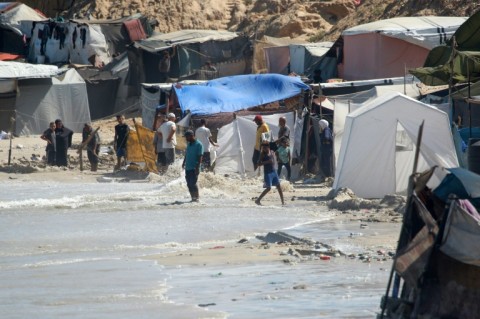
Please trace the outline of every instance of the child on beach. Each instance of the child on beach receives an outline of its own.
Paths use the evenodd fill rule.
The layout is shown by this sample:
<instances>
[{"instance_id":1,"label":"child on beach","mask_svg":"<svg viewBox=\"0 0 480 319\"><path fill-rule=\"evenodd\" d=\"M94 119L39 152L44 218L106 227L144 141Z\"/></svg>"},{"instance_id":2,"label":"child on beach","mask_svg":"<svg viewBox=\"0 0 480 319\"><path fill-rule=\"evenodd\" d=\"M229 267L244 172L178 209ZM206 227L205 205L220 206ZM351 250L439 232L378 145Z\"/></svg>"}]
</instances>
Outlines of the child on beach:
<instances>
[{"instance_id":1,"label":"child on beach","mask_svg":"<svg viewBox=\"0 0 480 319\"><path fill-rule=\"evenodd\" d=\"M280 146L277 149L275 153L277 160L278 165L277 174L280 177L283 165L287 170L287 180L290 181L291 174L290 157L290 151L288 138L284 137L282 137L279 142Z\"/></svg>"},{"instance_id":2,"label":"child on beach","mask_svg":"<svg viewBox=\"0 0 480 319\"><path fill-rule=\"evenodd\" d=\"M261 200L271 189L272 185L276 187L279 193L282 204L283 205L285 204L284 201L283 193L281 188L279 179L277 173L274 169L274 156L270 149L269 143L264 143L261 147L261 151L258 163L258 166L264 166L264 185L265 189L256 200L255 202L257 205L261 205Z\"/></svg>"}]
</instances>

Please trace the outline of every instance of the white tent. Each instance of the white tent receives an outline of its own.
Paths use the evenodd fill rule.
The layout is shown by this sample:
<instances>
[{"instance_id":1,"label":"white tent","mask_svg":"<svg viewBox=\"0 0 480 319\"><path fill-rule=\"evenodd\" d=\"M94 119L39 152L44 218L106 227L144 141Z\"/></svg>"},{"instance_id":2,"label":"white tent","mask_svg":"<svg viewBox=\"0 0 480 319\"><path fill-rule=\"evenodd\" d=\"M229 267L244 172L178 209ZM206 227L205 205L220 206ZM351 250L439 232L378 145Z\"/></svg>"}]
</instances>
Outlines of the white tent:
<instances>
[{"instance_id":1,"label":"white tent","mask_svg":"<svg viewBox=\"0 0 480 319\"><path fill-rule=\"evenodd\" d=\"M61 118L65 126L76 132L81 132L84 124L90 121L90 115L86 85L82 78L75 69L69 69L67 72L60 76L49 78L35 78L18 80L18 91L16 96L15 105L16 127L15 132L22 135L35 134L40 134L49 127L49 123Z\"/></svg>"},{"instance_id":2,"label":"white tent","mask_svg":"<svg viewBox=\"0 0 480 319\"><path fill-rule=\"evenodd\" d=\"M356 110L383 95L393 92L403 93L409 97L416 98L420 96L419 87L417 86L417 82L408 80L405 85L401 84L386 85L376 86L370 90L349 94L337 96L329 96L329 99L334 103L334 123L333 127L334 139L334 145L335 163L338 159L345 125L345 121L348 114Z\"/></svg>"},{"instance_id":3,"label":"white tent","mask_svg":"<svg viewBox=\"0 0 480 319\"><path fill-rule=\"evenodd\" d=\"M418 172L436 165L443 167L457 167L458 163L447 114L432 106L420 102L399 93L390 93L376 99L367 105L351 113L347 117L343 139L338 160L333 188L349 187L358 195L365 198L380 198L387 194L404 192L407 188L408 178L412 172L418 131L422 121L425 121L419 159ZM438 183L440 176L434 176L431 180L433 184Z\"/></svg>"},{"instance_id":4,"label":"white tent","mask_svg":"<svg viewBox=\"0 0 480 319\"><path fill-rule=\"evenodd\" d=\"M243 176L247 172L253 172L253 166L252 159L255 143L256 125L253 121L254 115L247 116L239 116L231 123L220 128L217 137L217 141L219 145L215 167L215 173L225 174L238 173ZM290 136L292 141L295 135L294 120L294 112L269 115L264 115L263 118L272 132L275 138L278 134L278 119L282 116L286 116L287 124L291 130ZM292 150L294 146L292 142L290 147Z\"/></svg>"}]
</instances>

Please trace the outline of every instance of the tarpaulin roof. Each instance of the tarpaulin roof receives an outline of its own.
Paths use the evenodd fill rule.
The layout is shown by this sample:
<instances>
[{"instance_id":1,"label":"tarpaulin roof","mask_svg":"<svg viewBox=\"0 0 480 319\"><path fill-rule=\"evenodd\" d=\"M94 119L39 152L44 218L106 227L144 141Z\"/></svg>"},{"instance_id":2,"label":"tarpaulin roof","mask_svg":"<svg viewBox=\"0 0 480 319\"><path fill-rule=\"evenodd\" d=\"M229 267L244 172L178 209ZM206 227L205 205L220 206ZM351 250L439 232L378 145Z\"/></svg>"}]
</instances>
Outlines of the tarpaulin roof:
<instances>
[{"instance_id":1,"label":"tarpaulin roof","mask_svg":"<svg viewBox=\"0 0 480 319\"><path fill-rule=\"evenodd\" d=\"M453 35L456 43L456 53L453 59L454 64L453 77L454 83L462 82L466 82L468 78L468 73L470 73L471 81L480 78L480 61L480 11L478 11L460 26ZM438 46L431 50L422 68L417 68L409 72L415 75L424 83L428 85L444 85L449 83L450 73L450 68L449 64L452 54L452 46L453 36L447 41L447 45Z\"/></svg>"},{"instance_id":2,"label":"tarpaulin roof","mask_svg":"<svg viewBox=\"0 0 480 319\"><path fill-rule=\"evenodd\" d=\"M452 72L453 83L460 83L467 82L470 73L470 80L473 81L480 79L480 51L457 51L453 60L453 73L449 64L447 63L435 66L418 68L408 71L426 84L431 86L440 85L444 85L449 83L450 75Z\"/></svg>"},{"instance_id":3,"label":"tarpaulin roof","mask_svg":"<svg viewBox=\"0 0 480 319\"><path fill-rule=\"evenodd\" d=\"M183 30L154 36L147 39L134 42L135 47L143 49L147 51L154 52L162 50L172 46L173 45L177 45L193 43L201 43L209 41L228 41L238 37L237 33L227 31L205 30Z\"/></svg>"},{"instance_id":4,"label":"tarpaulin roof","mask_svg":"<svg viewBox=\"0 0 480 319\"><path fill-rule=\"evenodd\" d=\"M202 115L219 113L224 112L232 112L273 102L292 97L299 94L303 91L311 89L297 77L286 76L277 74L260 74L258 75L243 75L220 78L202 84L189 86L174 85L173 87L177 96L182 111L189 110L192 114Z\"/></svg>"},{"instance_id":5,"label":"tarpaulin roof","mask_svg":"<svg viewBox=\"0 0 480 319\"><path fill-rule=\"evenodd\" d=\"M386 36L402 39L406 41L428 49L431 49L436 46L446 42L454 33L467 19L467 17L450 17L428 16L420 17L400 17L372 22L347 29L341 34L344 36L355 35L367 33L380 33Z\"/></svg>"}]
</instances>

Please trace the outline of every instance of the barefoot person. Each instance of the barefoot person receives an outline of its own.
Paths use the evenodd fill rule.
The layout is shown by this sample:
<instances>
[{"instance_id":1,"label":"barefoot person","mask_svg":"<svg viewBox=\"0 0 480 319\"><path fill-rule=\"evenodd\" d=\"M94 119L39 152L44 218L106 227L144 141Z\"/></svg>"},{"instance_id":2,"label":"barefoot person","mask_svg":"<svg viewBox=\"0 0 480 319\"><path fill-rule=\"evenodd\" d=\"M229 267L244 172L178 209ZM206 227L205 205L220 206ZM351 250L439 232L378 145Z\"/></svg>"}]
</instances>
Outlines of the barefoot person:
<instances>
[{"instance_id":1,"label":"barefoot person","mask_svg":"<svg viewBox=\"0 0 480 319\"><path fill-rule=\"evenodd\" d=\"M199 190L197 184L198 177L200 170L200 165L202 161L203 153L203 145L196 139L192 130L187 130L184 135L187 141L187 146L185 156L181 167L185 169L185 176L187 184L192 200L193 201L199 201Z\"/></svg>"},{"instance_id":2,"label":"barefoot person","mask_svg":"<svg viewBox=\"0 0 480 319\"><path fill-rule=\"evenodd\" d=\"M117 159L117 163L114 170L119 170L122 165L126 165L126 148L128 137L130 130L129 126L125 122L125 117L122 115L117 115L116 117L119 124L115 125L114 148L116 153Z\"/></svg>"},{"instance_id":3,"label":"barefoot person","mask_svg":"<svg viewBox=\"0 0 480 319\"><path fill-rule=\"evenodd\" d=\"M274 156L269 147L269 143L263 143L258 163L258 166L264 166L264 184L265 190L263 191L255 202L257 205L261 205L261 200L271 189L272 185L276 187L280 196L281 202L284 206L284 200L283 193L281 188L279 179L277 173L274 169Z\"/></svg>"}]
</instances>

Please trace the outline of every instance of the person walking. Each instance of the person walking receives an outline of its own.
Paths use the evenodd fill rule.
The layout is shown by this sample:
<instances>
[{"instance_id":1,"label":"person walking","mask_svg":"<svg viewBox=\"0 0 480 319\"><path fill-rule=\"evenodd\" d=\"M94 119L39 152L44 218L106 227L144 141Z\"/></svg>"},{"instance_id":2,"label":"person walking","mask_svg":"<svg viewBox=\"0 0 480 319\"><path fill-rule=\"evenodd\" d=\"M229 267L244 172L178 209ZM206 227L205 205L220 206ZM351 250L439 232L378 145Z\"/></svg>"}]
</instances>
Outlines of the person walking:
<instances>
[{"instance_id":1,"label":"person walking","mask_svg":"<svg viewBox=\"0 0 480 319\"><path fill-rule=\"evenodd\" d=\"M56 138L55 131L56 127L55 122L50 122L49 127L48 129L44 131L42 135L40 137L41 139L47 141L46 152L47 164L50 165L55 165L56 149Z\"/></svg>"},{"instance_id":2,"label":"person walking","mask_svg":"<svg viewBox=\"0 0 480 319\"><path fill-rule=\"evenodd\" d=\"M187 143L186 153L181 167L185 169L185 177L191 198L195 202L199 201L199 190L197 184L198 177L200 170L200 164L201 164L204 151L203 146L195 137L193 130L187 130L184 135L186 139Z\"/></svg>"},{"instance_id":3,"label":"person walking","mask_svg":"<svg viewBox=\"0 0 480 319\"><path fill-rule=\"evenodd\" d=\"M162 136L160 130L160 126L165 122L165 118L163 114L162 114L158 116L159 125L156 131L154 136L153 143L155 150L156 155L157 153L157 167L159 171L159 172L163 172L163 170L166 165L165 150L163 147L163 141Z\"/></svg>"},{"instance_id":4,"label":"person walking","mask_svg":"<svg viewBox=\"0 0 480 319\"><path fill-rule=\"evenodd\" d=\"M261 205L261 201L264 196L270 191L272 186L276 186L277 189L280 196L281 202L284 206L284 199L283 194L280 183L277 173L274 169L274 157L270 149L269 143L262 143L262 149L258 163L258 166L264 166L264 185L265 189L255 201L256 205Z\"/></svg>"},{"instance_id":5,"label":"person walking","mask_svg":"<svg viewBox=\"0 0 480 319\"><path fill-rule=\"evenodd\" d=\"M202 143L204 151L203 155L202 164L202 169L207 170L211 170L211 158L210 154L213 146L219 146L212 140L212 135L210 129L206 127L206 120L201 118L200 123L200 127L195 131L195 135L198 140Z\"/></svg>"},{"instance_id":6,"label":"person walking","mask_svg":"<svg viewBox=\"0 0 480 319\"><path fill-rule=\"evenodd\" d=\"M262 139L262 135L266 133L270 132L269 126L263 120L262 116L260 115L256 115L253 121L257 124L256 137L253 155L252 157L252 161L254 166L254 171L258 168L258 164L260 156L261 151Z\"/></svg>"},{"instance_id":7,"label":"person walking","mask_svg":"<svg viewBox=\"0 0 480 319\"><path fill-rule=\"evenodd\" d=\"M97 171L98 167L99 159L98 155L100 150L100 137L98 132L94 131L90 123L86 123L82 132L82 143L86 143L87 152L87 156L90 163L92 173L93 172ZM93 135L90 139L90 137L93 133ZM88 138L90 140L87 142Z\"/></svg>"},{"instance_id":8,"label":"person walking","mask_svg":"<svg viewBox=\"0 0 480 319\"><path fill-rule=\"evenodd\" d=\"M167 121L162 124L157 132L161 135L163 147L165 152L165 169L168 169L168 166L174 163L175 159L175 147L177 143L176 140L176 126L175 121L176 117L174 113L169 113L167 116Z\"/></svg>"},{"instance_id":9,"label":"person walking","mask_svg":"<svg viewBox=\"0 0 480 319\"><path fill-rule=\"evenodd\" d=\"M119 170L122 165L126 165L126 159L127 151L126 153L127 142L130 130L130 127L125 123L125 119L124 115L117 115L116 118L118 123L115 127L114 144L114 148L116 155L117 159L117 163L114 170Z\"/></svg>"},{"instance_id":10,"label":"person walking","mask_svg":"<svg viewBox=\"0 0 480 319\"><path fill-rule=\"evenodd\" d=\"M62 120L58 119L55 122L56 129L55 127L56 150L55 155L55 162L57 166L68 166L68 154L67 156L68 149L72 144L73 131L69 129L64 126Z\"/></svg>"}]
</instances>

